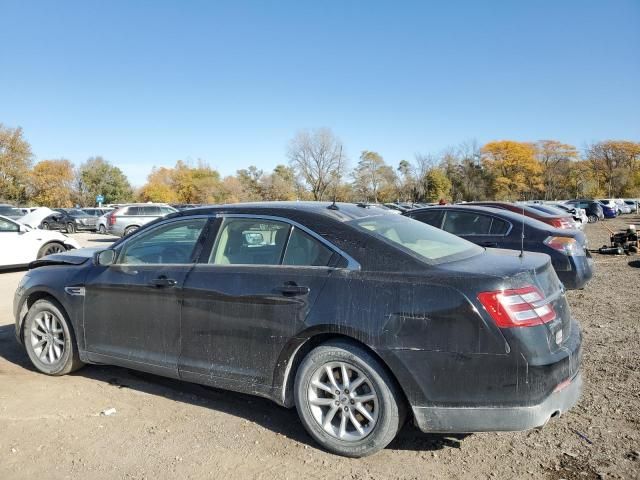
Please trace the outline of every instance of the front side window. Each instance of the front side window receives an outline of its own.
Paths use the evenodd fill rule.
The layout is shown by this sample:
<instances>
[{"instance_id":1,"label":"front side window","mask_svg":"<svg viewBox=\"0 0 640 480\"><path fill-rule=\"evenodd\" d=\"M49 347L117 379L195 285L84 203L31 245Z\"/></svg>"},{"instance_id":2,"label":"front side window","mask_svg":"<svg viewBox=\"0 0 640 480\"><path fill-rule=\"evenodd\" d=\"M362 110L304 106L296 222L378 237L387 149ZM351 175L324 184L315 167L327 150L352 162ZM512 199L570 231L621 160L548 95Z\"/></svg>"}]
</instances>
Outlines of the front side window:
<instances>
[{"instance_id":1,"label":"front side window","mask_svg":"<svg viewBox=\"0 0 640 480\"><path fill-rule=\"evenodd\" d=\"M118 258L118 264L184 264L193 263L193 256L196 245L207 221L204 217L173 222L158 227L138 235L126 242Z\"/></svg>"},{"instance_id":2,"label":"front side window","mask_svg":"<svg viewBox=\"0 0 640 480\"><path fill-rule=\"evenodd\" d=\"M226 218L220 227L218 236L211 254L209 263L217 265L280 265L288 237L291 226L283 222L260 219L238 218Z\"/></svg>"},{"instance_id":3,"label":"front side window","mask_svg":"<svg viewBox=\"0 0 640 480\"><path fill-rule=\"evenodd\" d=\"M384 215L353 220L347 223L361 230L378 237L400 249L416 255L430 263L440 263L450 259L459 259L482 253L483 249L474 244L456 236L413 219L397 215Z\"/></svg>"},{"instance_id":4,"label":"front side window","mask_svg":"<svg viewBox=\"0 0 640 480\"><path fill-rule=\"evenodd\" d=\"M0 232L18 232L19 230L19 225L15 223L8 220L2 219L0 219Z\"/></svg>"}]
</instances>

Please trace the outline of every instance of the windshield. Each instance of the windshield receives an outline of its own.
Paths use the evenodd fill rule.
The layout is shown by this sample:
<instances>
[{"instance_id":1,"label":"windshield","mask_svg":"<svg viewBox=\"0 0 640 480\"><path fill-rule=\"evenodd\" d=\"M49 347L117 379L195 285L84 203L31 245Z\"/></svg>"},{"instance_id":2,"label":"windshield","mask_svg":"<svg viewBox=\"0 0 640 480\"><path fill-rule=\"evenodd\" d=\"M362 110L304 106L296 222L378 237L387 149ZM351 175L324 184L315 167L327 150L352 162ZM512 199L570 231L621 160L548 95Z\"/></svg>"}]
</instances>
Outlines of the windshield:
<instances>
[{"instance_id":1,"label":"windshield","mask_svg":"<svg viewBox=\"0 0 640 480\"><path fill-rule=\"evenodd\" d=\"M22 216L25 214L19 209L14 207L8 206L0 206L0 215L11 216Z\"/></svg>"},{"instance_id":2,"label":"windshield","mask_svg":"<svg viewBox=\"0 0 640 480\"><path fill-rule=\"evenodd\" d=\"M377 236L399 248L417 256L429 263L441 263L447 260L455 260L478 254L483 252L483 248L456 236L418 221L402 216L394 215L371 216L347 222L348 223Z\"/></svg>"}]
</instances>

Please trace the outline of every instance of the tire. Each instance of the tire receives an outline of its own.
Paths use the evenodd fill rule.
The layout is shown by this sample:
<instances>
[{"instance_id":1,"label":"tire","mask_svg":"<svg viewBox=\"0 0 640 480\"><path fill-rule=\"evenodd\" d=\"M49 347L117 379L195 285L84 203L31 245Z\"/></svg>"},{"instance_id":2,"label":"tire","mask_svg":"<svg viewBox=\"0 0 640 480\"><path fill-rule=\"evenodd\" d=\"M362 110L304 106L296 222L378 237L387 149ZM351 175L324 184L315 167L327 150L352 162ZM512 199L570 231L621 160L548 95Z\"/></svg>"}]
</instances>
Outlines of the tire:
<instances>
[{"instance_id":1,"label":"tire","mask_svg":"<svg viewBox=\"0 0 640 480\"><path fill-rule=\"evenodd\" d=\"M42 246L39 250L37 256L38 259L44 256L52 254L59 253L66 251L66 249L64 245L58 242L49 242Z\"/></svg>"},{"instance_id":2,"label":"tire","mask_svg":"<svg viewBox=\"0 0 640 480\"><path fill-rule=\"evenodd\" d=\"M75 233L76 229L75 230L75 225L72 223L68 223L66 226L66 232L72 234L70 233Z\"/></svg>"},{"instance_id":3,"label":"tire","mask_svg":"<svg viewBox=\"0 0 640 480\"><path fill-rule=\"evenodd\" d=\"M294 389L295 402L299 416L307 432L326 450L344 456L356 458L370 455L386 447L394 439L404 422L405 403L394 381L374 356L360 346L347 341L331 341L315 348L304 358L296 374ZM343 381L343 366L346 370L348 381L351 385L360 382L352 391ZM328 375L329 369L332 373L333 383ZM352 418L360 425L358 430ZM367 412L369 419L363 413L363 408ZM357 398L364 399L357 403Z\"/></svg>"},{"instance_id":4,"label":"tire","mask_svg":"<svg viewBox=\"0 0 640 480\"><path fill-rule=\"evenodd\" d=\"M105 226L101 224L98 228L98 233L103 235L106 234L106 230Z\"/></svg>"},{"instance_id":5,"label":"tire","mask_svg":"<svg viewBox=\"0 0 640 480\"><path fill-rule=\"evenodd\" d=\"M593 214L588 216L588 222L591 223L596 223L598 221L598 217L597 216Z\"/></svg>"},{"instance_id":6,"label":"tire","mask_svg":"<svg viewBox=\"0 0 640 480\"><path fill-rule=\"evenodd\" d=\"M41 228L44 230L49 230L50 228L48 223L47 222L43 222L41 225Z\"/></svg>"},{"instance_id":7,"label":"tire","mask_svg":"<svg viewBox=\"0 0 640 480\"><path fill-rule=\"evenodd\" d=\"M128 236L136 231L140 227L134 226L128 226L124 231L124 236Z\"/></svg>"},{"instance_id":8,"label":"tire","mask_svg":"<svg viewBox=\"0 0 640 480\"><path fill-rule=\"evenodd\" d=\"M57 376L65 375L78 369L83 366L83 362L79 358L76 340L68 318L65 312L56 302L48 300L38 300L30 308L24 323L23 332L25 348L32 363L38 371L48 375Z\"/></svg>"}]
</instances>

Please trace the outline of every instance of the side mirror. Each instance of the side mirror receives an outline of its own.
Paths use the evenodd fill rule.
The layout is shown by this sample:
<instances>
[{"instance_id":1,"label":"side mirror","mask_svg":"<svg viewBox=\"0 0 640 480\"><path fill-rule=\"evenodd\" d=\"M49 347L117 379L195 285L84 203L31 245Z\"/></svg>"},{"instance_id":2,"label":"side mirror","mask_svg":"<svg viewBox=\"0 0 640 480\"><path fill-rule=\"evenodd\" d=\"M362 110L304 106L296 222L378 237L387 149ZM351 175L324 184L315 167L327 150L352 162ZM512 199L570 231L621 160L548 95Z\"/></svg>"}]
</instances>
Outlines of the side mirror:
<instances>
[{"instance_id":1,"label":"side mirror","mask_svg":"<svg viewBox=\"0 0 640 480\"><path fill-rule=\"evenodd\" d=\"M96 253L94 258L96 265L105 266L112 265L115 261L116 255L114 250L109 249L105 250Z\"/></svg>"}]
</instances>

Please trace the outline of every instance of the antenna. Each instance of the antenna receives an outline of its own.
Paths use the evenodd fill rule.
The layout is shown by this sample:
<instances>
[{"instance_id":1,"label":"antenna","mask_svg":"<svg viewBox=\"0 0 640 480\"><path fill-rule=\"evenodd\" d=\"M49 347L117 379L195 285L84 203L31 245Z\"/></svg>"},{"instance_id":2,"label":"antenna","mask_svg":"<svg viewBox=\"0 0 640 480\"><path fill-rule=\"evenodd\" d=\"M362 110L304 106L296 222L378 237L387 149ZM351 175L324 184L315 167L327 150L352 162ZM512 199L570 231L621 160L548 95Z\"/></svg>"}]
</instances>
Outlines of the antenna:
<instances>
[{"instance_id":1,"label":"antenna","mask_svg":"<svg viewBox=\"0 0 640 480\"><path fill-rule=\"evenodd\" d=\"M328 209L333 210L339 210L339 208L336 203L338 180L337 175L336 177L334 186L333 197L333 201L331 205L327 207ZM341 168L342 154L342 146L341 144L339 150L338 167L336 171L338 174Z\"/></svg>"},{"instance_id":2,"label":"antenna","mask_svg":"<svg viewBox=\"0 0 640 480\"><path fill-rule=\"evenodd\" d=\"M519 257L523 259L524 253L524 240L525 236L524 234L525 220L525 216L524 203L522 206L522 218L521 239L521 249Z\"/></svg>"}]
</instances>

